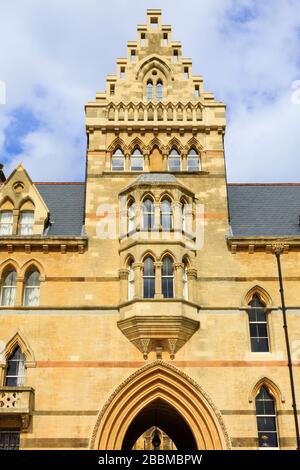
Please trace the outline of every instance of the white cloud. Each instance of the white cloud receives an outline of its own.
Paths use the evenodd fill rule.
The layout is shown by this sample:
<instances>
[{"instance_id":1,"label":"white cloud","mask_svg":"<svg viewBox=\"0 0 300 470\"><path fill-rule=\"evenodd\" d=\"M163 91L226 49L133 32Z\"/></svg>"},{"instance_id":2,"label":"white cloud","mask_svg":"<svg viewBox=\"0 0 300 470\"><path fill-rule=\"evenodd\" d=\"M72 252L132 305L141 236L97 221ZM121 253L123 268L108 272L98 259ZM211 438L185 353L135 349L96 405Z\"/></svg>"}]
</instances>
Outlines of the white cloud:
<instances>
[{"instance_id":1,"label":"white cloud","mask_svg":"<svg viewBox=\"0 0 300 470\"><path fill-rule=\"evenodd\" d=\"M18 155L12 155L5 169L8 173L21 158L34 180L72 180L83 177L85 150L84 103L94 98L96 92L105 88L105 75L115 72L115 59L126 54L126 42L136 37L136 24L145 22L145 15L149 2L145 0L111 0L105 3L94 0L43 0L11 0L1 5L0 31L0 80L5 80L7 87L7 104L0 107L0 151L3 155L5 132L16 108L28 107L40 123L40 127L22 138L23 152ZM182 2L170 0L152 0L150 7L163 9L164 22L173 26L173 39L182 41L184 55L193 58L193 72L204 76L206 90L215 92L216 98L228 103L229 119L226 147L226 158L229 181L294 181L297 177L300 134L297 130L300 116L300 106L293 105L291 99L293 81L300 78L300 12L298 0L275 0L263 2L251 0L186 0Z\"/></svg>"}]
</instances>

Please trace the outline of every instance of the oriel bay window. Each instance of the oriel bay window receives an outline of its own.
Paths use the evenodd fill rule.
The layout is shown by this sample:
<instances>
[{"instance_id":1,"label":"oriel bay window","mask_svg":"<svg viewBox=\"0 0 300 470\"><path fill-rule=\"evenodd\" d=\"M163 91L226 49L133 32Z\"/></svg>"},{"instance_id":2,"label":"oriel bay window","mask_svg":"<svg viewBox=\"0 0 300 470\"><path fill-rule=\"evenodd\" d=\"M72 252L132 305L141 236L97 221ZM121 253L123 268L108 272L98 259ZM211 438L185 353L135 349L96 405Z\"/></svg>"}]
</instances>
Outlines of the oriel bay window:
<instances>
[{"instance_id":1,"label":"oriel bay window","mask_svg":"<svg viewBox=\"0 0 300 470\"><path fill-rule=\"evenodd\" d=\"M40 275L39 271L33 269L28 272L25 278L24 295L24 305L27 306L38 306L39 304L40 292Z\"/></svg>"},{"instance_id":2,"label":"oriel bay window","mask_svg":"<svg viewBox=\"0 0 300 470\"><path fill-rule=\"evenodd\" d=\"M133 200L130 200L127 207L127 229L128 233L131 233L135 228L135 205Z\"/></svg>"},{"instance_id":3,"label":"oriel bay window","mask_svg":"<svg viewBox=\"0 0 300 470\"><path fill-rule=\"evenodd\" d=\"M161 224L162 230L166 231L171 230L173 225L172 218L172 209L171 202L168 198L164 198L161 203Z\"/></svg>"},{"instance_id":4,"label":"oriel bay window","mask_svg":"<svg viewBox=\"0 0 300 470\"><path fill-rule=\"evenodd\" d=\"M8 386L19 387L24 385L25 369L24 363L25 361L24 356L19 346L16 348L8 359L5 380L5 385Z\"/></svg>"},{"instance_id":5,"label":"oriel bay window","mask_svg":"<svg viewBox=\"0 0 300 470\"><path fill-rule=\"evenodd\" d=\"M249 317L250 336L251 342L251 352L269 352L269 344L268 329L267 318L264 304L261 301L259 295L255 294L252 299L248 313Z\"/></svg>"},{"instance_id":6,"label":"oriel bay window","mask_svg":"<svg viewBox=\"0 0 300 470\"><path fill-rule=\"evenodd\" d=\"M152 230L154 226L154 219L155 215L154 210L154 206L153 201L149 198L148 198L144 200L143 205L143 228L146 230Z\"/></svg>"},{"instance_id":7,"label":"oriel bay window","mask_svg":"<svg viewBox=\"0 0 300 470\"><path fill-rule=\"evenodd\" d=\"M16 271L12 269L13 270L8 270L4 275L2 280L1 297L1 304L2 306L11 307L15 305L16 295Z\"/></svg>"},{"instance_id":8,"label":"oriel bay window","mask_svg":"<svg viewBox=\"0 0 300 470\"><path fill-rule=\"evenodd\" d=\"M256 398L256 413L258 434L259 448L277 448L278 446L277 426L276 419L276 410L274 398L270 394L265 386L262 386L259 393Z\"/></svg>"},{"instance_id":9,"label":"oriel bay window","mask_svg":"<svg viewBox=\"0 0 300 470\"><path fill-rule=\"evenodd\" d=\"M174 274L173 261L171 257L167 256L163 259L162 270L162 293L164 298L173 298L174 296Z\"/></svg>"},{"instance_id":10,"label":"oriel bay window","mask_svg":"<svg viewBox=\"0 0 300 470\"><path fill-rule=\"evenodd\" d=\"M128 267L128 300L132 300L134 298L135 290L134 276L133 261L131 261Z\"/></svg>"},{"instance_id":11,"label":"oriel bay window","mask_svg":"<svg viewBox=\"0 0 300 470\"><path fill-rule=\"evenodd\" d=\"M143 274L143 297L146 298L154 298L155 292L155 271L153 259L151 257L147 257L144 261Z\"/></svg>"}]
</instances>

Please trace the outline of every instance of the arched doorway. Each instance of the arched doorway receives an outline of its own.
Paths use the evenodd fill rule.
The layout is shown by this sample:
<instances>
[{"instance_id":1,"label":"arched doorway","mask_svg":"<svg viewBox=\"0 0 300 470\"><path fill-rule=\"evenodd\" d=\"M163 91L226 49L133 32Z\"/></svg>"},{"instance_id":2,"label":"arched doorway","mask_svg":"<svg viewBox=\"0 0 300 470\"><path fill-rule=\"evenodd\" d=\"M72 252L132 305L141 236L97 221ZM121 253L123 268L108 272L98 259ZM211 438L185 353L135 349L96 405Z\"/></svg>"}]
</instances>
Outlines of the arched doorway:
<instances>
[{"instance_id":1,"label":"arched doorway","mask_svg":"<svg viewBox=\"0 0 300 470\"><path fill-rule=\"evenodd\" d=\"M178 450L197 450L196 443L193 434L186 422L177 411L177 410L161 399L156 399L141 410L141 412L134 418L126 432L122 445L122 450L131 450L139 437L149 429L153 427L157 429L157 434L160 440L162 439L161 432L162 431L167 435L174 444ZM155 438L152 431L151 439Z\"/></svg>"},{"instance_id":2,"label":"arched doorway","mask_svg":"<svg viewBox=\"0 0 300 470\"><path fill-rule=\"evenodd\" d=\"M98 416L89 448L105 450L118 450L132 448L137 438L150 427L156 425L166 433L180 450L207 449L213 450L231 448L222 418L205 392L191 379L185 374L173 366L162 361L155 361L132 374L127 380L116 389Z\"/></svg>"}]
</instances>

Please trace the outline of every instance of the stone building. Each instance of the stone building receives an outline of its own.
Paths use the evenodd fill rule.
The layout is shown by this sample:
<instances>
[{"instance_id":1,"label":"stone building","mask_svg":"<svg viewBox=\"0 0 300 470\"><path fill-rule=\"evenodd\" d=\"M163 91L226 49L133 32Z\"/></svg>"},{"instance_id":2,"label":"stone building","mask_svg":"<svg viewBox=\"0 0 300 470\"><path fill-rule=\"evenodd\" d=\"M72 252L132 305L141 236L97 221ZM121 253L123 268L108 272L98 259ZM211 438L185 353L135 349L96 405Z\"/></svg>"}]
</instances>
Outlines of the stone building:
<instances>
[{"instance_id":1,"label":"stone building","mask_svg":"<svg viewBox=\"0 0 300 470\"><path fill-rule=\"evenodd\" d=\"M295 426L274 246L281 247L285 294L297 400L300 401L300 289L299 225L300 185L227 185L224 155L225 105L203 89L203 77L193 75L191 59L183 58L180 43L173 40L170 26L162 25L160 10L147 10L147 24L138 26L137 40L128 43L127 58L117 59L117 74L107 76L107 89L86 106L87 154L85 183L33 183L23 166L19 165L7 179L1 171L0 204L0 275L1 279L0 374L0 448L28 449L130 449L144 445L153 448L171 447L179 449L248 449L269 448L292 449L296 447Z\"/></svg>"}]
</instances>

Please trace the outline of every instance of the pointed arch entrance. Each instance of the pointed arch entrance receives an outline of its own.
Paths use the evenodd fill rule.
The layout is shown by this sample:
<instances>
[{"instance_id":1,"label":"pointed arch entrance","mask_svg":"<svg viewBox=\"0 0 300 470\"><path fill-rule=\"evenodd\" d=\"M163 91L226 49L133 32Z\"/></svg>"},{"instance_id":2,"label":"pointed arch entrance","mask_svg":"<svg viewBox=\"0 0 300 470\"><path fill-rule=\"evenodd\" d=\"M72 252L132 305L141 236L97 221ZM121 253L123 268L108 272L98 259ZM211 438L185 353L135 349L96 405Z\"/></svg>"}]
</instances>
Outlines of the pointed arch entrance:
<instances>
[{"instance_id":1,"label":"pointed arch entrance","mask_svg":"<svg viewBox=\"0 0 300 470\"><path fill-rule=\"evenodd\" d=\"M139 370L129 377L124 383L120 385L110 398L98 416L91 441L91 449L118 450L131 448L138 437L153 425L158 427L168 434L178 449L183 450L204 449L213 450L231 448L222 418L204 391L191 379L185 374L176 368L162 361L156 361Z\"/></svg>"}]
</instances>

